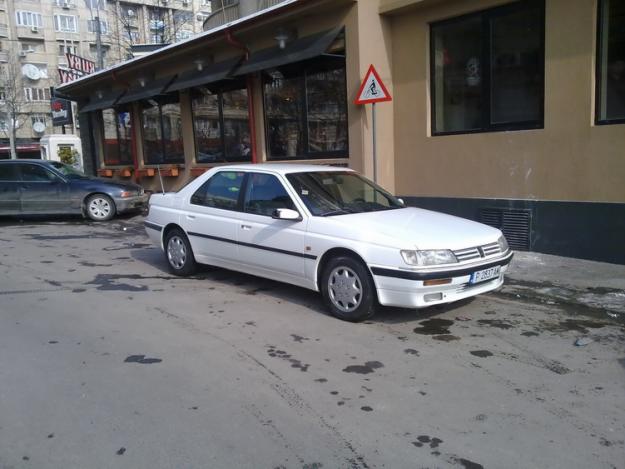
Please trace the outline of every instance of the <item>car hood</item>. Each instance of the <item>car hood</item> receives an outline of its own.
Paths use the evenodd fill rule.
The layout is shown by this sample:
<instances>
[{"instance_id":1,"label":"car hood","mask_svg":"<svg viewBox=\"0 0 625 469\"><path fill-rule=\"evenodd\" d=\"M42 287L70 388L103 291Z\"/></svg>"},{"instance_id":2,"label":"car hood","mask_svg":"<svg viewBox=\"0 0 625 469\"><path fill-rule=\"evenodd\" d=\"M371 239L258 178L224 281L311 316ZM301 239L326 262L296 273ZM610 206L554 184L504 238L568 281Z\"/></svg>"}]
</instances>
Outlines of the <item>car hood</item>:
<instances>
[{"instance_id":1,"label":"car hood","mask_svg":"<svg viewBox=\"0 0 625 469\"><path fill-rule=\"evenodd\" d=\"M340 215L328 217L315 217L314 230L326 231L323 226L327 227L328 234L333 231L339 231L344 236L350 239L363 240L377 244L407 249L450 249L454 250L496 242L501 234L500 230L483 224L462 218L437 212L411 207L401 209Z\"/></svg>"}]
</instances>

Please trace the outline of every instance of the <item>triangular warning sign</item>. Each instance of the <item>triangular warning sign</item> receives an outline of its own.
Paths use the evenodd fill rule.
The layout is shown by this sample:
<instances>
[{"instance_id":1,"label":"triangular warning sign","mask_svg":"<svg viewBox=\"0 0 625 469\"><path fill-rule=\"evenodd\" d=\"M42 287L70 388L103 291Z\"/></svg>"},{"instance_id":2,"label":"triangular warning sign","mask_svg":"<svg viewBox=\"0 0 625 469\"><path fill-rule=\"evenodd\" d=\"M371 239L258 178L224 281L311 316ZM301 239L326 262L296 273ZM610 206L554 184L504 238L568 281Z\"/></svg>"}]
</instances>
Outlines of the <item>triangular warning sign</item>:
<instances>
[{"instance_id":1,"label":"triangular warning sign","mask_svg":"<svg viewBox=\"0 0 625 469\"><path fill-rule=\"evenodd\" d=\"M392 100L390 94L380 78L373 65L370 66L360 87L357 97L354 102L357 104L365 104Z\"/></svg>"}]
</instances>

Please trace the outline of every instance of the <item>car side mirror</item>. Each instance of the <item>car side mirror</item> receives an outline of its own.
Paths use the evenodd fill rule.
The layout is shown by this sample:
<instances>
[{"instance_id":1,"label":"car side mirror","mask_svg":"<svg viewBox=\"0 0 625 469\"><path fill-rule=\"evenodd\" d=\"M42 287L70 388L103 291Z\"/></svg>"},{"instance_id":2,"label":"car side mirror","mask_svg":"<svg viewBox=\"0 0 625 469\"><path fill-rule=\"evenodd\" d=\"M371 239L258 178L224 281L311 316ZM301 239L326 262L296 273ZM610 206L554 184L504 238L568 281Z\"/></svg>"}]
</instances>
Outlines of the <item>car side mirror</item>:
<instances>
[{"instance_id":1,"label":"car side mirror","mask_svg":"<svg viewBox=\"0 0 625 469\"><path fill-rule=\"evenodd\" d=\"M296 211L291 209L283 208L278 208L280 209L275 209L272 215L272 218L277 219L284 220L297 221L302 220L301 215Z\"/></svg>"}]
</instances>

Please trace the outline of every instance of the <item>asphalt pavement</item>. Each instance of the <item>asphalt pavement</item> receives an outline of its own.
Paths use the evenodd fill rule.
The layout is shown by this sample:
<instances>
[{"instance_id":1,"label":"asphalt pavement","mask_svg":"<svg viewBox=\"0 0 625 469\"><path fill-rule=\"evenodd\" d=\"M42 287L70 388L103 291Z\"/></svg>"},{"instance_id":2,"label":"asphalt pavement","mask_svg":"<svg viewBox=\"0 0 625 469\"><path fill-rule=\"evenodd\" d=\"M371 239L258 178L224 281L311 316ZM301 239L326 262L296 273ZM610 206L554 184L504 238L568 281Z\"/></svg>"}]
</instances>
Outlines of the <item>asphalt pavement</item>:
<instances>
[{"instance_id":1,"label":"asphalt pavement","mask_svg":"<svg viewBox=\"0 0 625 469\"><path fill-rule=\"evenodd\" d=\"M364 324L345 323L327 315L317 293L251 276L208 267L192 278L182 279L169 275L161 252L146 239L140 215L101 224L79 220L0 220L0 468L439 468L622 468L625 457L625 328L623 322L625 295L625 267L528 253L517 253L506 285L500 291L447 306L418 311L385 308Z\"/></svg>"}]
</instances>

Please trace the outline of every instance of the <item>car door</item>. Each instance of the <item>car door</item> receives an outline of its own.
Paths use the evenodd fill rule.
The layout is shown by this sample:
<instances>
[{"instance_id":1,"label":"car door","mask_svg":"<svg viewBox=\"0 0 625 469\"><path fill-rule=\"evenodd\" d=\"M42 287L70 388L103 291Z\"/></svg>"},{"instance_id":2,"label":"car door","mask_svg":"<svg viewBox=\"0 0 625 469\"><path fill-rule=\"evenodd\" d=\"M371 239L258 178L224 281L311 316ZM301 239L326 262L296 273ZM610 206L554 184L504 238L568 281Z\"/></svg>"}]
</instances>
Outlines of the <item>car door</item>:
<instances>
[{"instance_id":1,"label":"car door","mask_svg":"<svg viewBox=\"0 0 625 469\"><path fill-rule=\"evenodd\" d=\"M281 220L272 217L277 208L298 209L279 178L273 174L258 172L250 172L245 186L243 202L243 211L240 215L241 222L238 227L239 255L240 261L246 265L252 273L292 282L300 282L304 277L304 271L306 223L303 219L297 220Z\"/></svg>"},{"instance_id":2,"label":"car door","mask_svg":"<svg viewBox=\"0 0 625 469\"><path fill-rule=\"evenodd\" d=\"M183 215L182 224L188 236L194 253L198 261L209 264L226 266L236 264L238 256L237 239L237 228L240 222L238 218L241 204L241 191L245 173L240 171L224 170L214 174L190 197Z\"/></svg>"},{"instance_id":3,"label":"car door","mask_svg":"<svg viewBox=\"0 0 625 469\"><path fill-rule=\"evenodd\" d=\"M20 195L21 212L25 214L60 213L67 212L69 207L67 205L69 188L67 183L59 176L41 165L34 163L19 163L17 166L21 176Z\"/></svg>"},{"instance_id":4,"label":"car door","mask_svg":"<svg viewBox=\"0 0 625 469\"><path fill-rule=\"evenodd\" d=\"M7 164L0 164L0 215L14 215L19 213L20 207L19 189L20 185L19 176L16 165L11 163Z\"/></svg>"}]
</instances>

